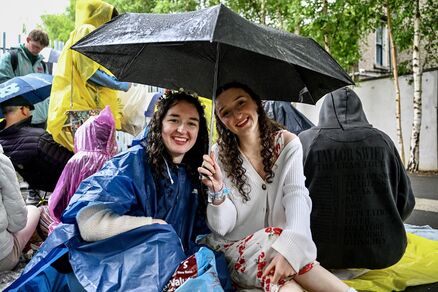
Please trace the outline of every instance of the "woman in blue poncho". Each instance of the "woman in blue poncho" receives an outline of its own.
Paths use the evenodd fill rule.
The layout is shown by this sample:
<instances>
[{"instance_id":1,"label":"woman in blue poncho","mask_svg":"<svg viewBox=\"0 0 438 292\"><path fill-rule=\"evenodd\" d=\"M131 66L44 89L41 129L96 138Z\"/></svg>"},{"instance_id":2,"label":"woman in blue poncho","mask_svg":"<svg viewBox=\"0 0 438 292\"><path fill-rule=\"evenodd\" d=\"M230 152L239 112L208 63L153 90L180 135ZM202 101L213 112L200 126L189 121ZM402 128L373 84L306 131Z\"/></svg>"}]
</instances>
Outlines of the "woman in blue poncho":
<instances>
[{"instance_id":1,"label":"woman in blue poncho","mask_svg":"<svg viewBox=\"0 0 438 292\"><path fill-rule=\"evenodd\" d=\"M64 224L60 224L51 234L38 253L26 268L24 274L10 287L32 288L39 287L42 282L50 284L44 288L59 289L61 280L55 283L53 273L58 280L62 275L68 275L65 282L69 282L73 277L77 279L76 284L88 291L131 291L147 287L148 291L162 291L180 262L196 250L194 240L197 235L209 232L205 222L205 202L197 171L202 162L202 154L207 153L208 135L204 111L197 98L185 93L170 93L158 102L158 107L150 123L147 136L141 143L118 155L106 163L100 171L83 181L76 192L61 219Z\"/></svg>"}]
</instances>

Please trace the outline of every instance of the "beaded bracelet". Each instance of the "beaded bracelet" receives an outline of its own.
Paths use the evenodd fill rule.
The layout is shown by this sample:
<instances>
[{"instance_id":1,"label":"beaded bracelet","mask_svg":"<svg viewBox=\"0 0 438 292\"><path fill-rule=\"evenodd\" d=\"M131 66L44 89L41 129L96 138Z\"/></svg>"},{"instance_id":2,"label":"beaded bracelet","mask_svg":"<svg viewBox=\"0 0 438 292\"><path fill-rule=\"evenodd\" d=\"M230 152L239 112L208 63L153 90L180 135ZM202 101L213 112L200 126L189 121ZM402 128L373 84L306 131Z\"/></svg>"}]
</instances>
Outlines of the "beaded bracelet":
<instances>
[{"instance_id":1,"label":"beaded bracelet","mask_svg":"<svg viewBox=\"0 0 438 292\"><path fill-rule=\"evenodd\" d=\"M222 188L222 189L217 192L212 192L208 190L207 192L208 198L208 203L212 203L215 201L223 200L230 192L230 191L224 184Z\"/></svg>"}]
</instances>

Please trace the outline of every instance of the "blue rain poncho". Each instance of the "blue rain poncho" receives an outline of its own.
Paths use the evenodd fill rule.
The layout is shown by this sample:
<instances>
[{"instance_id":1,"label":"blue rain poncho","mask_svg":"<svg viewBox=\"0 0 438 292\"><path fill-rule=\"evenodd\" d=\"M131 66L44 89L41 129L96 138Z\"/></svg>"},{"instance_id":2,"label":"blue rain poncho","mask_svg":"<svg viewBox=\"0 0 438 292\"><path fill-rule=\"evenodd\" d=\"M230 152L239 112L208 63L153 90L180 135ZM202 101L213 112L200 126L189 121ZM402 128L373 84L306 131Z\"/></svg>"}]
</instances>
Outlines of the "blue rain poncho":
<instances>
[{"instance_id":1,"label":"blue rain poncho","mask_svg":"<svg viewBox=\"0 0 438 292\"><path fill-rule=\"evenodd\" d=\"M50 235L37 254L26 267L22 276L10 287L19 290L37 289L41 291L52 291L65 288L66 282L65 275L53 268L53 262L68 253L68 260L76 276L83 287L89 291L134 291L148 286L148 291L161 291L181 261L185 259L194 245L192 240L199 234L208 232L204 218L199 214L205 214L205 210L200 210L200 199L197 187L189 180L185 165L173 166L169 163L169 168L157 183L153 179L151 170L145 158L145 149L142 143L108 161L100 171L83 181L71 201L61 220L65 224L60 224ZM75 217L81 209L90 204L103 203L115 213L120 215L149 216L162 219L169 223L168 225L153 224L137 228L112 237L94 242L86 242L81 239ZM169 174L173 177L170 181Z\"/></svg>"}]
</instances>

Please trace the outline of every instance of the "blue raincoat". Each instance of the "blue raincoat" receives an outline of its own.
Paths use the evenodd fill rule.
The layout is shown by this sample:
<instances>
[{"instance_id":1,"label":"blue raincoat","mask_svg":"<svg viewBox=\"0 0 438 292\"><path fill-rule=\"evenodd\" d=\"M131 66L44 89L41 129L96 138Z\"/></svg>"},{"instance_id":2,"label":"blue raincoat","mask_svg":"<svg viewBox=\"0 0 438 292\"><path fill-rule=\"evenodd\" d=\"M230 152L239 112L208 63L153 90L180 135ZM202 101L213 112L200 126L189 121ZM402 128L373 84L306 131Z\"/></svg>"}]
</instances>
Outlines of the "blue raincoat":
<instances>
[{"instance_id":1,"label":"blue raincoat","mask_svg":"<svg viewBox=\"0 0 438 292\"><path fill-rule=\"evenodd\" d=\"M208 232L203 215L205 211L198 208L200 201L197 187L188 179L185 165L171 166L162 179L155 183L149 166L145 159L145 149L142 143L108 161L100 171L83 181L71 201L62 218L63 223L55 229L25 269L23 275L7 288L13 291L27 291L31 289L42 291L57 291L65 289L68 281L66 275L54 268L59 258L68 256L68 261L81 285L88 291L140 291L148 287L148 291L161 291L168 281L179 264L193 251L197 250L192 241L199 234ZM119 215L148 216L165 220L169 225L154 224L140 227L106 239L94 242L86 242L81 239L76 221L76 215L85 205L102 203ZM226 269L224 260L221 265Z\"/></svg>"}]
</instances>

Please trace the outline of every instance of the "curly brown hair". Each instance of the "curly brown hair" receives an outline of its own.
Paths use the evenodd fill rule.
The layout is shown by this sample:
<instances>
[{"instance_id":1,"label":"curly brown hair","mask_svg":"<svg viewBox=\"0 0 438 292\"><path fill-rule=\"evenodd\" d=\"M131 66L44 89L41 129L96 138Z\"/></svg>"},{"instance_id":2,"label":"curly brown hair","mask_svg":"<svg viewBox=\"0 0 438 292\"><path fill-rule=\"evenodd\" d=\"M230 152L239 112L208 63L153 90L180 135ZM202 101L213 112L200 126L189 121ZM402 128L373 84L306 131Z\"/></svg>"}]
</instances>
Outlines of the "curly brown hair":
<instances>
[{"instance_id":1,"label":"curly brown hair","mask_svg":"<svg viewBox=\"0 0 438 292\"><path fill-rule=\"evenodd\" d=\"M251 188L247 181L246 170L243 166L243 160L238 147L239 142L237 136L225 127L218 117L217 112L215 112L216 120L216 127L218 134L219 159L223 165L226 174L237 188L242 197L244 202L249 201ZM216 96L229 89L234 88L241 89L248 93L250 97L254 100L257 106L258 122L262 149L260 154L263 160L264 170L267 174L265 179L267 183L271 183L275 174L272 169L276 159L274 152L274 136L276 132L284 128L283 126L274 121L269 118L263 108L261 98L251 89L246 85L236 82L232 82L222 86L216 91Z\"/></svg>"},{"instance_id":2,"label":"curly brown hair","mask_svg":"<svg viewBox=\"0 0 438 292\"><path fill-rule=\"evenodd\" d=\"M40 29L34 29L29 33L28 37L32 40L36 42L39 42L43 47L47 47L49 44L49 39L48 34L44 31Z\"/></svg>"},{"instance_id":3,"label":"curly brown hair","mask_svg":"<svg viewBox=\"0 0 438 292\"><path fill-rule=\"evenodd\" d=\"M195 106L196 109L199 115L199 132L195 144L184 156L182 162L186 165L190 178L193 180L198 177L197 168L203 163L203 154L208 153L208 135L207 124L204 113L204 109L198 98L183 92L170 93L159 100L157 104L157 109L152 119L149 124L149 130L143 144L146 148L146 159L151 166L152 172L156 179L162 176L165 169L165 159L170 163L172 160L166 148L162 139L162 123L165 116L169 110L171 108L181 101L185 101Z\"/></svg>"}]
</instances>

